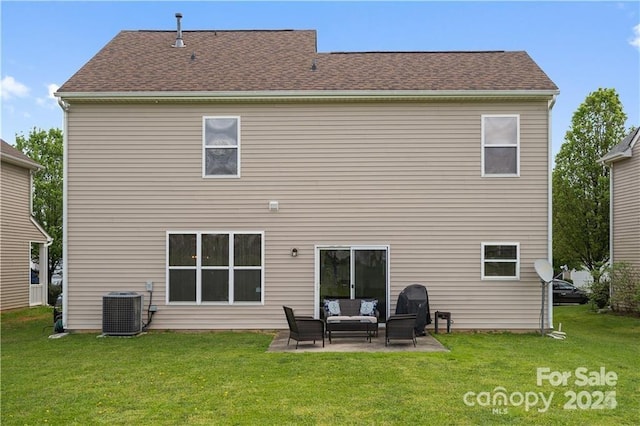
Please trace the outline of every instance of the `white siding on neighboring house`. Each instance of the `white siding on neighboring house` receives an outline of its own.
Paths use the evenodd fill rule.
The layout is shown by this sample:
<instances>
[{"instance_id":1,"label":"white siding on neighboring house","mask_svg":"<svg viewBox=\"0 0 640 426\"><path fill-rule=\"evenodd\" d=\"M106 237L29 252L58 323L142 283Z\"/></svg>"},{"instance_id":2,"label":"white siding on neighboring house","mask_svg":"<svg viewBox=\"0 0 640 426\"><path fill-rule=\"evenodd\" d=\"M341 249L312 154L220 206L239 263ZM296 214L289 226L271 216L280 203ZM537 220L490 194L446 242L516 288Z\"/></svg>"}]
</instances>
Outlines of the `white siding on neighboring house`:
<instances>
[{"instance_id":1,"label":"white siding on neighboring house","mask_svg":"<svg viewBox=\"0 0 640 426\"><path fill-rule=\"evenodd\" d=\"M640 270L640 144L636 143L633 149L632 157L613 162L611 166L612 190L612 257L614 262L625 262L630 263Z\"/></svg>"},{"instance_id":2,"label":"white siding on neighboring house","mask_svg":"<svg viewBox=\"0 0 640 426\"><path fill-rule=\"evenodd\" d=\"M390 305L393 313L399 292L410 283L421 283L428 287L431 311L451 311L457 328L496 329L538 329L540 310L540 283L532 265L537 258L548 258L548 106L546 101L469 101L365 103L288 103L146 104L72 104L68 116L68 192L67 327L73 330L101 328L101 297L110 291L145 291L145 281L154 281L153 303L159 305L152 326L161 329L246 329L287 327L281 305L290 305L300 314L314 314L314 246L319 245L389 245L390 266ZM200 306L166 305L166 232L179 230L264 231L264 304L245 306ZM202 178L202 121L204 116L241 116L241 178L208 179ZM520 129L520 177L482 177L481 115L485 114L518 114ZM506 241L519 244L519 280L481 280L481 243ZM279 211L269 211L269 201L279 201ZM297 258L290 255L293 247L299 249Z\"/></svg>"}]
</instances>

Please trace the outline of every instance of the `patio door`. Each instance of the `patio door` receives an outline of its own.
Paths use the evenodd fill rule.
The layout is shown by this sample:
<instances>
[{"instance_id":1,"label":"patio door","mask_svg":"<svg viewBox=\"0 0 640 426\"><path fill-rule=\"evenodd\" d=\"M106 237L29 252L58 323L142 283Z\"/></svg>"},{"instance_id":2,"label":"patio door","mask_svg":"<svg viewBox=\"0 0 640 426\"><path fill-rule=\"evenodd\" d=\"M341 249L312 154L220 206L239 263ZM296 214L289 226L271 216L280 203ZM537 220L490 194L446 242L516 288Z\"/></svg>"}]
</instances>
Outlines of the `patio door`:
<instances>
[{"instance_id":1,"label":"patio door","mask_svg":"<svg viewBox=\"0 0 640 426\"><path fill-rule=\"evenodd\" d=\"M377 298L381 321L386 320L389 267L388 246L351 246L349 247L318 247L316 251L316 277L318 300L316 305L318 309L323 300L331 297L352 299L357 298Z\"/></svg>"}]
</instances>

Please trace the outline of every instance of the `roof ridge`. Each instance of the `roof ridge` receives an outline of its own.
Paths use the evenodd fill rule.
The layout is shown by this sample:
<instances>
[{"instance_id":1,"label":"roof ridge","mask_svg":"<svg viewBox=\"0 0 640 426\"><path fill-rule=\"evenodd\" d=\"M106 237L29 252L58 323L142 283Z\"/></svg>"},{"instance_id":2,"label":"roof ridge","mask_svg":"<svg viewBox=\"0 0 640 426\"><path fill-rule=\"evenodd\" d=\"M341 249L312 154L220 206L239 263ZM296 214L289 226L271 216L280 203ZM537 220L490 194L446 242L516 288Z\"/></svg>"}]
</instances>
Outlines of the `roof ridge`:
<instances>
[{"instance_id":1,"label":"roof ridge","mask_svg":"<svg viewBox=\"0 0 640 426\"><path fill-rule=\"evenodd\" d=\"M307 29L303 30L299 29L225 29L223 30L210 29L206 30L182 30L183 33L202 33L235 32L314 32L317 30ZM137 30L123 30L123 32L142 32L175 33L177 30L164 30L142 29Z\"/></svg>"},{"instance_id":2,"label":"roof ridge","mask_svg":"<svg viewBox=\"0 0 640 426\"><path fill-rule=\"evenodd\" d=\"M322 52L328 54L379 54L392 53L415 54L441 54L462 53L479 54L494 53L498 53L521 52L518 51L492 50L482 50L478 51L346 51L326 52Z\"/></svg>"}]
</instances>

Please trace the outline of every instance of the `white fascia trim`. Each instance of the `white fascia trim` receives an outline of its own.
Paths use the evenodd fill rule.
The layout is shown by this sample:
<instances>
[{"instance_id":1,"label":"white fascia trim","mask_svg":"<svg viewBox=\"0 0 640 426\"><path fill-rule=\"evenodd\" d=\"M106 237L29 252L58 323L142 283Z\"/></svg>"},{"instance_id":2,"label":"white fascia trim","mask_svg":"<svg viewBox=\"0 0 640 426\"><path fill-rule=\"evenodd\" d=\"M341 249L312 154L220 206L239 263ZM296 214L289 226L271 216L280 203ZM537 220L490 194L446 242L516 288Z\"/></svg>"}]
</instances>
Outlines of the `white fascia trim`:
<instances>
[{"instance_id":1,"label":"white fascia trim","mask_svg":"<svg viewBox=\"0 0 640 426\"><path fill-rule=\"evenodd\" d=\"M0 153L0 159L4 162L8 163L35 171L43 169L45 167L33 161L29 161L25 159L20 158L4 153Z\"/></svg>"},{"instance_id":2,"label":"white fascia trim","mask_svg":"<svg viewBox=\"0 0 640 426\"><path fill-rule=\"evenodd\" d=\"M53 239L39 223L33 216L29 216L31 221L34 225L46 239L47 241L46 243L48 247L52 244L53 240Z\"/></svg>"},{"instance_id":3,"label":"white fascia trim","mask_svg":"<svg viewBox=\"0 0 640 426\"><path fill-rule=\"evenodd\" d=\"M633 150L636 144L640 138L640 132L637 132L634 138L631 142L626 150L621 152L617 152L613 154L608 154L598 160L598 162L607 166L612 167L612 163L619 160L627 158L631 158L633 155Z\"/></svg>"},{"instance_id":4,"label":"white fascia trim","mask_svg":"<svg viewBox=\"0 0 640 426\"><path fill-rule=\"evenodd\" d=\"M495 97L501 98L520 97L554 97L560 92L556 90L455 90L400 90L392 91L378 90L362 91L356 90L350 91L312 90L310 91L225 91L203 92L165 92L161 91L149 92L56 92L54 95L62 99L88 99L171 100L179 99L188 100L241 100L296 99L356 99L363 98L368 99L372 98L387 99L400 98L472 98Z\"/></svg>"},{"instance_id":5,"label":"white fascia trim","mask_svg":"<svg viewBox=\"0 0 640 426\"><path fill-rule=\"evenodd\" d=\"M615 153L615 154L603 157L599 160L598 160L600 163L610 167L612 163L621 159L627 158L631 158L632 156L632 150L630 149L624 150L626 151Z\"/></svg>"}]
</instances>

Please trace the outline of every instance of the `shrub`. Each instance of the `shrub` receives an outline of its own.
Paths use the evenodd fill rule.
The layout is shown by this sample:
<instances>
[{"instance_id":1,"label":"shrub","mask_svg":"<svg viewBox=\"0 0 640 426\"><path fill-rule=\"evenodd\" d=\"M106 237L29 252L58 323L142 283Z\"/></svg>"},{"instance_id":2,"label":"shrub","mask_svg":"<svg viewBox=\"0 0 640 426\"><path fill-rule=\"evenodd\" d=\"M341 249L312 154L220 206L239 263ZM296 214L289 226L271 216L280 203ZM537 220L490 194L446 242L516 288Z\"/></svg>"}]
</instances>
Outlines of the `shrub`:
<instances>
[{"instance_id":1,"label":"shrub","mask_svg":"<svg viewBox=\"0 0 640 426\"><path fill-rule=\"evenodd\" d=\"M61 293L62 291L62 287L61 285L57 285L49 284L48 289L48 304L52 306L54 306L58 297Z\"/></svg>"},{"instance_id":2,"label":"shrub","mask_svg":"<svg viewBox=\"0 0 640 426\"><path fill-rule=\"evenodd\" d=\"M590 302L594 305L599 309L606 307L609 303L610 289L610 278L606 275L595 281L589 285L590 292L589 295Z\"/></svg>"},{"instance_id":3,"label":"shrub","mask_svg":"<svg viewBox=\"0 0 640 426\"><path fill-rule=\"evenodd\" d=\"M630 263L620 262L614 264L610 271L611 283L611 307L614 311L623 312L628 312L640 314L640 271L635 268Z\"/></svg>"}]
</instances>

